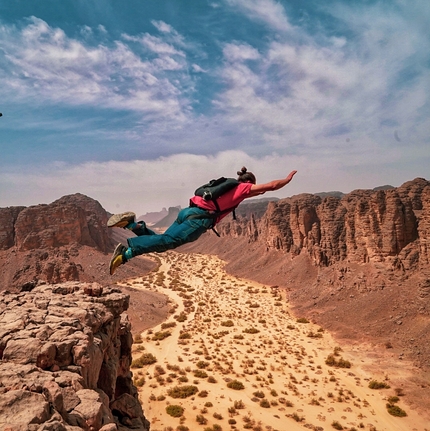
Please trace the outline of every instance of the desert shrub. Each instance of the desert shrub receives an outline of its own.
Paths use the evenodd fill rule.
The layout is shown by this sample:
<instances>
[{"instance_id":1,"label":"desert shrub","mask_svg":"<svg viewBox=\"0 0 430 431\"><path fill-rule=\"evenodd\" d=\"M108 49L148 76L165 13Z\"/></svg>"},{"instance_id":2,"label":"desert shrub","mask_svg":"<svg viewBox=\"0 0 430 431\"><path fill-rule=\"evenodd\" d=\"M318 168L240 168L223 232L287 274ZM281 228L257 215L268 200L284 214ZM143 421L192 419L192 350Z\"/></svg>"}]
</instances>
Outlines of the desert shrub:
<instances>
[{"instance_id":1,"label":"desert shrub","mask_svg":"<svg viewBox=\"0 0 430 431\"><path fill-rule=\"evenodd\" d=\"M238 422L234 419L229 419L228 422L229 425L234 425Z\"/></svg>"},{"instance_id":2,"label":"desert shrub","mask_svg":"<svg viewBox=\"0 0 430 431\"><path fill-rule=\"evenodd\" d=\"M160 396L157 396L156 400L159 401L163 401L167 398L163 395L158 395Z\"/></svg>"},{"instance_id":3,"label":"desert shrub","mask_svg":"<svg viewBox=\"0 0 430 431\"><path fill-rule=\"evenodd\" d=\"M390 386L384 382L379 382L375 380L371 380L368 386L371 389L386 389L390 388Z\"/></svg>"},{"instance_id":4,"label":"desert shrub","mask_svg":"<svg viewBox=\"0 0 430 431\"><path fill-rule=\"evenodd\" d=\"M391 404L394 404L398 402L399 401L399 397L395 396L390 396L387 401Z\"/></svg>"},{"instance_id":5,"label":"desert shrub","mask_svg":"<svg viewBox=\"0 0 430 431\"><path fill-rule=\"evenodd\" d=\"M265 398L265 396L264 392L260 391L257 391L253 393L254 396L260 398Z\"/></svg>"},{"instance_id":6,"label":"desert shrub","mask_svg":"<svg viewBox=\"0 0 430 431\"><path fill-rule=\"evenodd\" d=\"M338 430L342 430L344 429L342 425L337 421L333 421L331 425L334 429Z\"/></svg>"},{"instance_id":7,"label":"desert shrub","mask_svg":"<svg viewBox=\"0 0 430 431\"><path fill-rule=\"evenodd\" d=\"M240 381L234 380L231 381L227 383L227 387L236 390L240 390L244 389L244 385Z\"/></svg>"},{"instance_id":8,"label":"desert shrub","mask_svg":"<svg viewBox=\"0 0 430 431\"><path fill-rule=\"evenodd\" d=\"M271 395L275 397L279 396L278 395L277 391L274 389L271 390Z\"/></svg>"},{"instance_id":9,"label":"desert shrub","mask_svg":"<svg viewBox=\"0 0 430 431\"><path fill-rule=\"evenodd\" d=\"M201 370L194 370L193 374L194 374L195 377L200 378L204 378L208 377L207 373L205 371Z\"/></svg>"},{"instance_id":10,"label":"desert shrub","mask_svg":"<svg viewBox=\"0 0 430 431\"><path fill-rule=\"evenodd\" d=\"M178 405L168 405L166 408L166 413L173 417L180 417L183 415L184 409L184 408Z\"/></svg>"},{"instance_id":11,"label":"desert shrub","mask_svg":"<svg viewBox=\"0 0 430 431\"><path fill-rule=\"evenodd\" d=\"M220 420L224 419L222 418L224 417L220 414L215 412L213 415L214 418Z\"/></svg>"},{"instance_id":12,"label":"desert shrub","mask_svg":"<svg viewBox=\"0 0 430 431\"><path fill-rule=\"evenodd\" d=\"M326 359L325 363L330 366L332 366L340 368L349 368L351 367L351 363L348 361L342 358L341 358L338 360L337 361L334 354L330 354Z\"/></svg>"},{"instance_id":13,"label":"desert shrub","mask_svg":"<svg viewBox=\"0 0 430 431\"><path fill-rule=\"evenodd\" d=\"M250 334L255 334L260 332L259 330L253 327L249 328L246 329L242 331L245 333Z\"/></svg>"},{"instance_id":14,"label":"desert shrub","mask_svg":"<svg viewBox=\"0 0 430 431\"><path fill-rule=\"evenodd\" d=\"M166 323L162 323L161 325L161 329L166 329L171 328L176 326L176 322L170 322Z\"/></svg>"},{"instance_id":15,"label":"desert shrub","mask_svg":"<svg viewBox=\"0 0 430 431\"><path fill-rule=\"evenodd\" d=\"M166 372L162 366L158 365L156 366L155 367L155 371L157 375L162 375L166 373Z\"/></svg>"},{"instance_id":16,"label":"desert shrub","mask_svg":"<svg viewBox=\"0 0 430 431\"><path fill-rule=\"evenodd\" d=\"M198 361L196 364L196 365L199 369L203 369L207 367L209 364L208 362L202 361Z\"/></svg>"},{"instance_id":17,"label":"desert shrub","mask_svg":"<svg viewBox=\"0 0 430 431\"><path fill-rule=\"evenodd\" d=\"M260 404L261 407L265 408L269 408L270 406L270 402L266 399L265 398L261 400L259 404Z\"/></svg>"},{"instance_id":18,"label":"desert shrub","mask_svg":"<svg viewBox=\"0 0 430 431\"><path fill-rule=\"evenodd\" d=\"M244 336L239 334L240 335L234 335L234 336L233 338L237 340L243 340L244 338Z\"/></svg>"},{"instance_id":19,"label":"desert shrub","mask_svg":"<svg viewBox=\"0 0 430 431\"><path fill-rule=\"evenodd\" d=\"M292 419L293 419L297 422L301 422L304 421L304 417L300 416L297 412L295 412L290 415Z\"/></svg>"},{"instance_id":20,"label":"desert shrub","mask_svg":"<svg viewBox=\"0 0 430 431\"><path fill-rule=\"evenodd\" d=\"M217 383L217 381L213 376L209 376L207 380L209 383Z\"/></svg>"},{"instance_id":21,"label":"desert shrub","mask_svg":"<svg viewBox=\"0 0 430 431\"><path fill-rule=\"evenodd\" d=\"M143 377L139 377L141 378L136 378L134 381L134 385L137 387L142 387L145 383L145 378Z\"/></svg>"},{"instance_id":22,"label":"desert shrub","mask_svg":"<svg viewBox=\"0 0 430 431\"><path fill-rule=\"evenodd\" d=\"M208 391L204 390L202 392L201 390L198 394L199 397L203 398L208 396Z\"/></svg>"},{"instance_id":23,"label":"desert shrub","mask_svg":"<svg viewBox=\"0 0 430 431\"><path fill-rule=\"evenodd\" d=\"M134 344L139 344L143 343L143 339L141 334L136 334L133 341Z\"/></svg>"},{"instance_id":24,"label":"desert shrub","mask_svg":"<svg viewBox=\"0 0 430 431\"><path fill-rule=\"evenodd\" d=\"M324 335L320 332L315 333L312 331L310 331L307 335L307 337L314 338L322 338L323 336Z\"/></svg>"},{"instance_id":25,"label":"desert shrub","mask_svg":"<svg viewBox=\"0 0 430 431\"><path fill-rule=\"evenodd\" d=\"M142 368L143 366L152 364L156 362L157 362L157 360L153 354L149 353L144 353L138 358L132 361L131 366L131 368Z\"/></svg>"},{"instance_id":26,"label":"desert shrub","mask_svg":"<svg viewBox=\"0 0 430 431\"><path fill-rule=\"evenodd\" d=\"M183 333L179 335L179 339L191 339L192 337L190 333L186 332Z\"/></svg>"},{"instance_id":27,"label":"desert shrub","mask_svg":"<svg viewBox=\"0 0 430 431\"><path fill-rule=\"evenodd\" d=\"M208 408L210 407L214 407L213 406L212 402L206 402L204 406Z\"/></svg>"},{"instance_id":28,"label":"desert shrub","mask_svg":"<svg viewBox=\"0 0 430 431\"><path fill-rule=\"evenodd\" d=\"M152 338L153 341L160 341L170 336L171 336L171 332L167 331L159 331L154 334Z\"/></svg>"},{"instance_id":29,"label":"desert shrub","mask_svg":"<svg viewBox=\"0 0 430 431\"><path fill-rule=\"evenodd\" d=\"M305 318L299 318L295 321L298 323L309 323L309 320Z\"/></svg>"},{"instance_id":30,"label":"desert shrub","mask_svg":"<svg viewBox=\"0 0 430 431\"><path fill-rule=\"evenodd\" d=\"M234 326L234 324L232 320L229 320L221 322L221 326L230 327Z\"/></svg>"},{"instance_id":31,"label":"desert shrub","mask_svg":"<svg viewBox=\"0 0 430 431\"><path fill-rule=\"evenodd\" d=\"M393 404L387 403L386 406L389 414L390 414L397 417L403 417L407 416L406 412L398 406Z\"/></svg>"},{"instance_id":32,"label":"desert shrub","mask_svg":"<svg viewBox=\"0 0 430 431\"><path fill-rule=\"evenodd\" d=\"M203 415L200 414L196 416L196 420L198 424L202 425L206 425L208 421Z\"/></svg>"},{"instance_id":33,"label":"desert shrub","mask_svg":"<svg viewBox=\"0 0 430 431\"><path fill-rule=\"evenodd\" d=\"M173 388L169 389L168 394L170 396L173 398L186 398L190 396L194 395L198 392L198 388L196 386L190 385L186 385L188 386L177 386Z\"/></svg>"},{"instance_id":34,"label":"desert shrub","mask_svg":"<svg viewBox=\"0 0 430 431\"><path fill-rule=\"evenodd\" d=\"M246 408L245 407L245 405L242 400L236 400L238 401L234 401L234 408L238 410Z\"/></svg>"},{"instance_id":35,"label":"desert shrub","mask_svg":"<svg viewBox=\"0 0 430 431\"><path fill-rule=\"evenodd\" d=\"M185 322L187 319L187 315L183 312L182 312L178 315L173 317L179 322Z\"/></svg>"}]
</instances>

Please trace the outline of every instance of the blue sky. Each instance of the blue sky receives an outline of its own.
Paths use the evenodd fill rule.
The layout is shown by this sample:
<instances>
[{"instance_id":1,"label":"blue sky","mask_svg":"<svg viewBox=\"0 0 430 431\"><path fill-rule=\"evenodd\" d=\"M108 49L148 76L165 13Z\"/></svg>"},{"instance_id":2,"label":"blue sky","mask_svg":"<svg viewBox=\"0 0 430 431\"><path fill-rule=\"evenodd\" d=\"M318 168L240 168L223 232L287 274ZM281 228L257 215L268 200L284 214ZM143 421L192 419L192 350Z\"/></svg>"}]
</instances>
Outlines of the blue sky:
<instances>
[{"instance_id":1,"label":"blue sky","mask_svg":"<svg viewBox=\"0 0 430 431\"><path fill-rule=\"evenodd\" d=\"M418 177L430 178L430 2L426 0L359 1L189 0L84 0L0 1L0 133L0 207L49 203L64 195L80 192L98 200L109 212L133 210L140 214L179 204L184 207L195 188L215 176L234 176L243 165L256 174L258 183L284 177L293 169L299 170L293 182L275 195L281 198L299 193L338 190L343 192L389 184L396 186Z\"/></svg>"}]
</instances>

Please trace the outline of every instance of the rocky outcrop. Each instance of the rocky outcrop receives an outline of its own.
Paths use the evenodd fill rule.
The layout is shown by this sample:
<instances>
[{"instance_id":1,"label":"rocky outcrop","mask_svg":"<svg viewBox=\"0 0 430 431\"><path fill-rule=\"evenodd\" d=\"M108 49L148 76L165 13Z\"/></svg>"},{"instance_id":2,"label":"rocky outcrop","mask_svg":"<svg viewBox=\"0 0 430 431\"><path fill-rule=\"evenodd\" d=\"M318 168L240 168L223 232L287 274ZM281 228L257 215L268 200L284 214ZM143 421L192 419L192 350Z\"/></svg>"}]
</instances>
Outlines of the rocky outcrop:
<instances>
[{"instance_id":1,"label":"rocky outcrop","mask_svg":"<svg viewBox=\"0 0 430 431\"><path fill-rule=\"evenodd\" d=\"M19 211L8 208L0 209L0 217L5 213L18 213L13 221L14 243L9 240L0 243L0 248L5 249L14 245L21 251L59 247L66 245L79 244L93 247L103 252L107 252L109 248L109 239L106 226L107 218L107 213L97 201L80 194L63 197L48 205L38 205L25 208Z\"/></svg>"},{"instance_id":2,"label":"rocky outcrop","mask_svg":"<svg viewBox=\"0 0 430 431\"><path fill-rule=\"evenodd\" d=\"M113 249L111 234L106 225L108 215L98 202L88 197L78 193L60 198L52 203L27 207L20 207L0 208L0 277L8 288L27 289L34 286L41 280L48 283L56 283L68 281L94 281L93 273L97 270L91 268L91 255L99 254L94 264L99 272L108 272L107 268L102 268L103 254L110 253ZM4 287L0 285L0 291Z\"/></svg>"},{"instance_id":3,"label":"rocky outcrop","mask_svg":"<svg viewBox=\"0 0 430 431\"><path fill-rule=\"evenodd\" d=\"M318 266L328 266L341 261L353 263L382 262L402 270L406 269L417 270L428 265L430 261L429 241L430 225L430 182L424 179L418 178L404 184L400 187L383 190L356 190L340 198L330 196L323 198L316 195L304 194L268 203L266 213L256 221L249 217L241 222L225 222L218 227L218 231L223 235L246 236L251 241L261 241L268 250L277 250L289 253L293 257L306 252Z\"/></svg>"},{"instance_id":4,"label":"rocky outcrop","mask_svg":"<svg viewBox=\"0 0 430 431\"><path fill-rule=\"evenodd\" d=\"M97 284L81 284L71 282L62 284L37 286L29 292L21 293L0 292L0 430L5 431L49 431L109 431L130 429L145 431L149 430L149 423L144 417L130 371L132 339L129 322L124 312L128 307L129 297L115 288L103 288Z\"/></svg>"}]
</instances>

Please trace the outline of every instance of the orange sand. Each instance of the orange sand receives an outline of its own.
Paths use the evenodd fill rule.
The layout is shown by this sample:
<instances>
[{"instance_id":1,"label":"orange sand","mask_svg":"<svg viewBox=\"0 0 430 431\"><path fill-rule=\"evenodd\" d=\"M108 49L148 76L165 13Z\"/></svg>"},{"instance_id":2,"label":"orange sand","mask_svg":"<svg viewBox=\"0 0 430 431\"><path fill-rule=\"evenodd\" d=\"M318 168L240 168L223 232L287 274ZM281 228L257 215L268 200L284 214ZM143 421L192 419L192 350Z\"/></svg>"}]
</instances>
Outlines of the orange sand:
<instances>
[{"instance_id":1,"label":"orange sand","mask_svg":"<svg viewBox=\"0 0 430 431\"><path fill-rule=\"evenodd\" d=\"M396 387L387 373L387 367L380 368L373 358L361 353L360 346L340 347L326 331L311 323L300 323L291 315L285 297L277 290L254 282L230 276L223 271L224 263L217 257L171 252L156 256L161 262L158 271L133 281L133 288L154 290L168 295L172 302L172 314L165 323L142 333L143 344L134 344L133 358L137 359L144 353L152 353L158 361L154 364L132 369L135 379L144 378L145 382L139 391L145 415L150 422L152 431L172 431L181 425L191 430L276 430L281 431L342 429L346 430L401 431L430 431L430 419L409 408L401 396L396 404L408 413L406 417L396 417L389 414L386 407L388 397L394 396ZM186 398L172 398L167 391L175 386L196 386L199 392ZM338 368L326 365L325 361L337 349L336 358L351 362L351 368ZM184 407L183 417L173 417L165 412L168 404ZM392 388L377 390L368 388L370 380L387 383ZM402 363L391 368L407 377L411 368ZM245 388L237 390L227 387L228 381L240 381ZM171 334L160 341L152 339L161 332ZM182 312L186 321L177 321Z\"/></svg>"}]
</instances>

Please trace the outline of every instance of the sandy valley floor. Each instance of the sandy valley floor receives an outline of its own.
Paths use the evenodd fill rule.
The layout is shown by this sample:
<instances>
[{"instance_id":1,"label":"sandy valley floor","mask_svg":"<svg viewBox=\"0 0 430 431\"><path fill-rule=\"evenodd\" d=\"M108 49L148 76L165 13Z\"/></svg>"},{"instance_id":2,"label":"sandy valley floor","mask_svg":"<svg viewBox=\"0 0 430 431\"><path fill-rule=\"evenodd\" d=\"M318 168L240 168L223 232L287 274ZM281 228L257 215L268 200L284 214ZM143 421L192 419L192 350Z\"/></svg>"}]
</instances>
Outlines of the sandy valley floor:
<instances>
[{"instance_id":1,"label":"sandy valley floor","mask_svg":"<svg viewBox=\"0 0 430 431\"><path fill-rule=\"evenodd\" d=\"M229 276L223 270L223 262L216 257L171 252L156 256L160 261L160 269L126 284L136 289L155 290L168 296L171 302L170 317L163 323L141 333L142 342L136 340L133 353L133 374L140 393L145 415L151 423L151 431L175 431L266 430L291 431L307 429L318 430L430 431L430 418L409 407L399 381L413 371L407 363L385 365L367 354L363 346L339 346L324 329L290 314L287 301L277 289ZM399 417L387 413L387 403L406 412L407 416ZM370 382L388 385L386 389L369 389ZM155 363L143 365L137 361L150 362L156 359ZM335 361L334 365L325 364L328 358ZM171 416L165 408L176 416Z\"/></svg>"}]
</instances>

